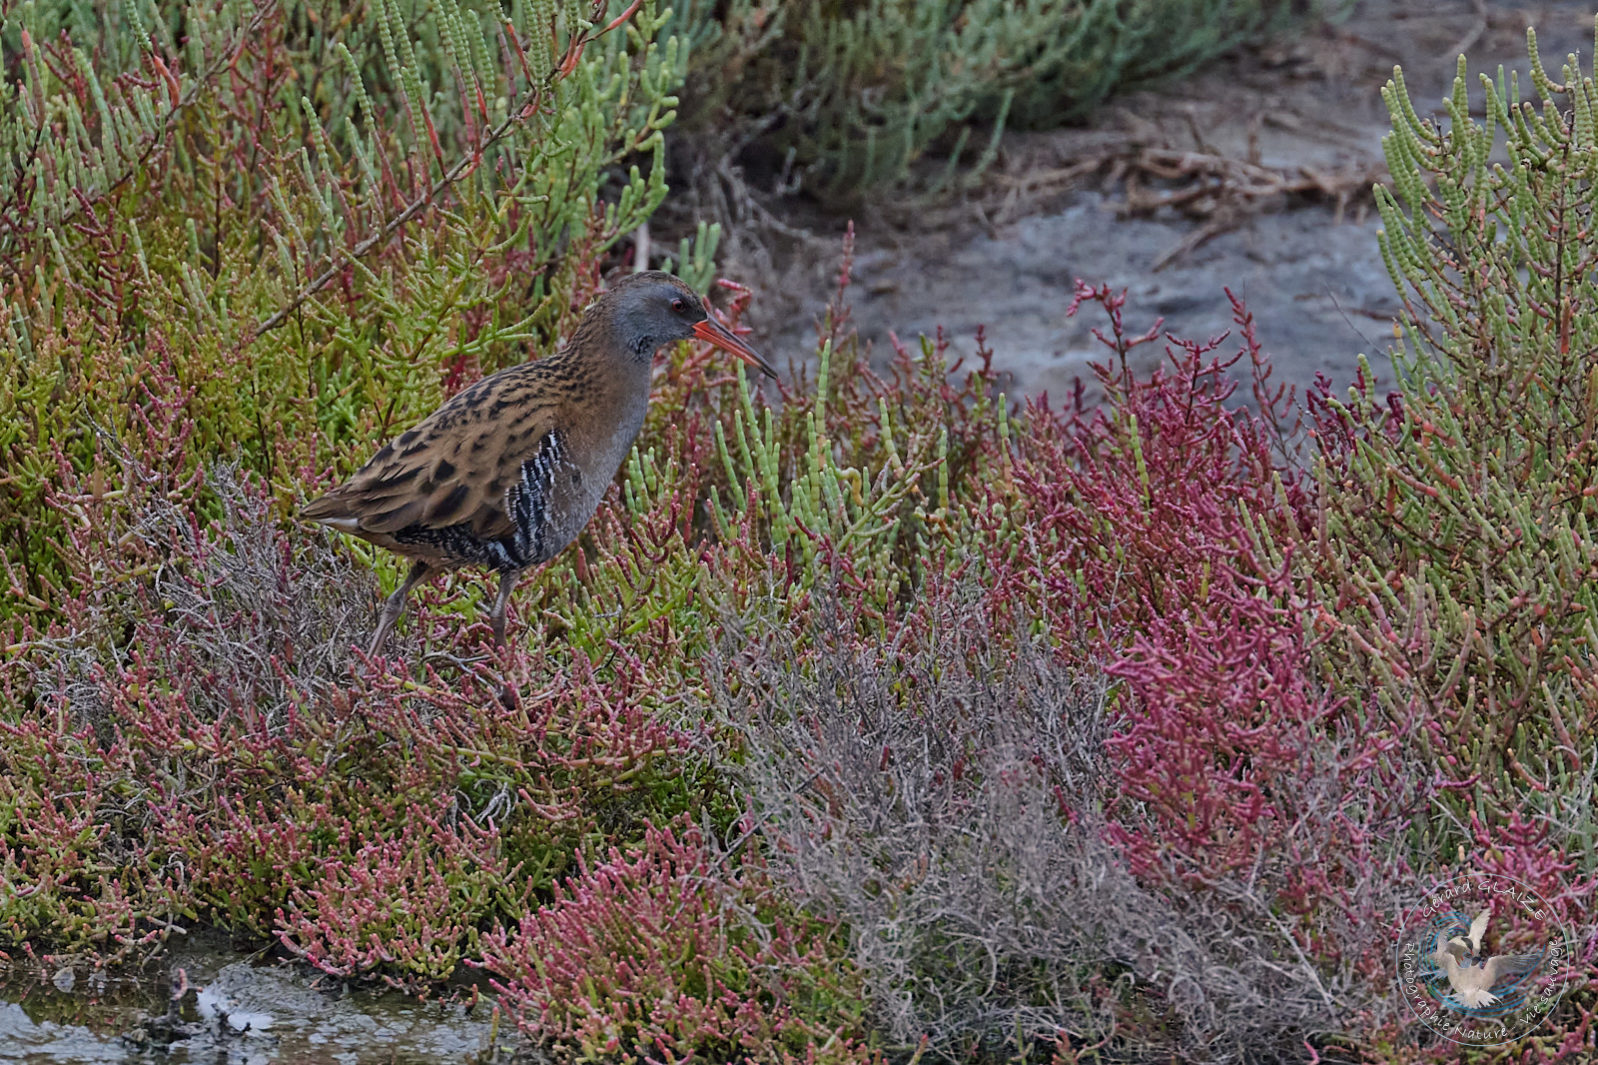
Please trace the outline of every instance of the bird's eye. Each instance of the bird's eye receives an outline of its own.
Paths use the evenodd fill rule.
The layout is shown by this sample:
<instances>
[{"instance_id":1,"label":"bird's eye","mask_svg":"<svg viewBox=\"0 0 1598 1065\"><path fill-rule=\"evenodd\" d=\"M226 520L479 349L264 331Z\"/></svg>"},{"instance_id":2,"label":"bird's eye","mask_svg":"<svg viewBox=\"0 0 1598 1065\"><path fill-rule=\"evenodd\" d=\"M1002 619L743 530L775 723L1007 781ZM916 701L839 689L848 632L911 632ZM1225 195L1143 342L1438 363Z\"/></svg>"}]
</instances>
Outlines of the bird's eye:
<instances>
[{"instance_id":1,"label":"bird's eye","mask_svg":"<svg viewBox=\"0 0 1598 1065\"><path fill-rule=\"evenodd\" d=\"M680 298L674 298L671 304L673 311L680 314L686 311L686 303Z\"/></svg>"}]
</instances>

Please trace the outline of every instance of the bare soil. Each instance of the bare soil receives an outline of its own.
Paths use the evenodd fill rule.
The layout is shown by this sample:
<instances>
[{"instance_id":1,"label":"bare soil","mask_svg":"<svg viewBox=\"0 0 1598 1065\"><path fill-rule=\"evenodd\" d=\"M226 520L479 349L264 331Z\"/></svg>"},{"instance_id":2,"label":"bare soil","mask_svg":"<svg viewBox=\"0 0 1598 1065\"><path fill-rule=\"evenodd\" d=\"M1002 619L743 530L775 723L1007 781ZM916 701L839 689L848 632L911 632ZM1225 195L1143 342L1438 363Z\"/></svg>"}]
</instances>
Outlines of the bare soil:
<instances>
[{"instance_id":1,"label":"bare soil","mask_svg":"<svg viewBox=\"0 0 1598 1065\"><path fill-rule=\"evenodd\" d=\"M782 362L810 357L816 320L834 287L841 236L852 217L856 234L855 284L850 289L855 325L881 356L891 330L907 340L943 327L957 353L969 353L982 326L999 368L1013 376L1012 394L1063 396L1103 351L1089 332L1093 316L1065 317L1074 278L1128 289L1128 324L1142 329L1163 317L1165 331L1203 339L1232 328L1224 287L1244 298L1282 379L1303 387L1324 373L1340 391L1352 380L1360 353L1368 354L1380 380L1391 380L1388 356L1399 299L1379 255L1372 185L1386 178L1381 141L1390 126L1380 89L1401 65L1418 111L1440 117L1460 52L1469 55L1473 98L1480 103L1476 73L1519 70L1521 91L1530 94L1525 28L1535 26L1543 62L1555 76L1570 51L1592 65L1594 5L1577 2L1512 3L1499 0L1363 0L1343 21L1319 25L1310 34L1248 50L1192 77L1119 98L1086 129L1007 133L996 166L957 202L932 207L862 202L843 214L791 197L773 209L791 235L773 240L733 241L728 271L758 281L757 339ZM1148 362L1163 356L1152 344L1142 350Z\"/></svg>"},{"instance_id":2,"label":"bare soil","mask_svg":"<svg viewBox=\"0 0 1598 1065\"><path fill-rule=\"evenodd\" d=\"M394 1065L482 1065L510 1059L501 1050L513 1033L498 1030L488 998L474 1010L461 1000L420 1001L394 992L347 988L335 981L234 950L223 935L201 932L176 941L169 953L143 971L107 972L65 968L52 975L0 971L0 1062L26 1065Z\"/></svg>"}]
</instances>

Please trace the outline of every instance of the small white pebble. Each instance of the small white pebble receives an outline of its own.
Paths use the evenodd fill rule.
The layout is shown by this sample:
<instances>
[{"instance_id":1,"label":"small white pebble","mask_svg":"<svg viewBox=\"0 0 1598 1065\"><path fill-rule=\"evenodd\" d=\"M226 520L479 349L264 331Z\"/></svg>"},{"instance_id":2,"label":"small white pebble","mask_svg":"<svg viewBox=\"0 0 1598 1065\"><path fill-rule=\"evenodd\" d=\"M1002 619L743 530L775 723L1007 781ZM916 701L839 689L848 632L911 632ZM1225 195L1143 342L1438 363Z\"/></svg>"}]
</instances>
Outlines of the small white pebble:
<instances>
[{"instance_id":1,"label":"small white pebble","mask_svg":"<svg viewBox=\"0 0 1598 1065\"><path fill-rule=\"evenodd\" d=\"M274 1021L271 1015L258 1012L235 1011L228 1014L227 1019L229 1025L236 1030L242 1032L264 1032L272 1028Z\"/></svg>"},{"instance_id":2,"label":"small white pebble","mask_svg":"<svg viewBox=\"0 0 1598 1065\"><path fill-rule=\"evenodd\" d=\"M206 1021L216 1019L218 1013L226 1009L227 1003L224 997L220 993L207 989L200 989L196 995L196 1008L201 1018Z\"/></svg>"}]
</instances>

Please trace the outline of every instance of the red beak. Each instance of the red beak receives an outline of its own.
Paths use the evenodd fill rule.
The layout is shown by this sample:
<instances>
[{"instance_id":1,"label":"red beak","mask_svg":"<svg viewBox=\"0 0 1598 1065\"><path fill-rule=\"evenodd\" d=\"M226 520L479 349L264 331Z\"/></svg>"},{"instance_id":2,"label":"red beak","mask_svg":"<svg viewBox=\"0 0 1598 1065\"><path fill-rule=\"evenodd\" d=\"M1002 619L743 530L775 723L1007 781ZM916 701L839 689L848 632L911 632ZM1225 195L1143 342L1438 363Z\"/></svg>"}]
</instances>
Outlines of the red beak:
<instances>
[{"instance_id":1,"label":"red beak","mask_svg":"<svg viewBox=\"0 0 1598 1065\"><path fill-rule=\"evenodd\" d=\"M694 325L693 332L696 337L734 355L774 379L778 376L776 371L767 360L713 318L708 317Z\"/></svg>"}]
</instances>

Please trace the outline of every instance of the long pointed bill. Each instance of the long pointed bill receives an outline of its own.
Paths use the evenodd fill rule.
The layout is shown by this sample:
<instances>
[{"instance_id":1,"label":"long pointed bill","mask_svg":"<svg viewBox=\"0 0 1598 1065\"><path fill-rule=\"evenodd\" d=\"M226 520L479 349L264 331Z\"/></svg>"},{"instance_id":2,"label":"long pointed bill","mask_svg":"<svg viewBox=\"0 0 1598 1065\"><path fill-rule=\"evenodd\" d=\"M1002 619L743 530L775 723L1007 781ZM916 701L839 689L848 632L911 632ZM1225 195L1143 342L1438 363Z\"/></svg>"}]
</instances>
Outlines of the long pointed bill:
<instances>
[{"instance_id":1,"label":"long pointed bill","mask_svg":"<svg viewBox=\"0 0 1598 1065\"><path fill-rule=\"evenodd\" d=\"M696 337L734 355L750 365L759 369L769 377L776 379L778 374L768 361L713 318L707 318L695 324L693 331Z\"/></svg>"}]
</instances>

